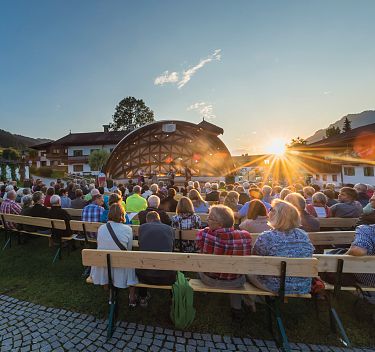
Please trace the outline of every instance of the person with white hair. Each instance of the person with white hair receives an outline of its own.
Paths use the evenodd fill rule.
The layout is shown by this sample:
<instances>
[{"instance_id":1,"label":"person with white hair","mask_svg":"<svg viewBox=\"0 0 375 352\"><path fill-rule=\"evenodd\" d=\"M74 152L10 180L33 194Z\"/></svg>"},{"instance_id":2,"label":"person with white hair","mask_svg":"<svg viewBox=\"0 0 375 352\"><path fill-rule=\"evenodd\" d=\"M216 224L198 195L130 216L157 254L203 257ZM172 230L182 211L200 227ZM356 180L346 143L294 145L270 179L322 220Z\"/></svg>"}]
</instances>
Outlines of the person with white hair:
<instances>
[{"instance_id":1,"label":"person with white hair","mask_svg":"<svg viewBox=\"0 0 375 352\"><path fill-rule=\"evenodd\" d=\"M163 210L159 209L160 203L160 199L157 195L152 195L148 198L147 203L148 201L148 207L144 210L143 210L138 213L138 217L141 225L146 223L146 217L149 212L153 211L158 213L160 218L161 222L167 225L171 225L171 220L167 213Z\"/></svg>"},{"instance_id":2,"label":"person with white hair","mask_svg":"<svg viewBox=\"0 0 375 352\"><path fill-rule=\"evenodd\" d=\"M212 183L211 186L211 192L207 193L206 192L205 200L208 201L214 201L218 202L219 200L219 196L220 192L218 190L218 184L216 183Z\"/></svg>"},{"instance_id":3,"label":"person with white hair","mask_svg":"<svg viewBox=\"0 0 375 352\"><path fill-rule=\"evenodd\" d=\"M210 182L206 182L204 185L202 192L203 193L207 194L206 195L212 192L211 188L211 184Z\"/></svg>"},{"instance_id":4,"label":"person with white hair","mask_svg":"<svg viewBox=\"0 0 375 352\"><path fill-rule=\"evenodd\" d=\"M56 195L53 195L50 199L51 208L49 212L49 215L51 219L60 219L65 221L66 229L67 230L63 230L53 229L52 232L52 238L55 242L61 239L61 237L67 237L71 236L72 232L70 228L70 222L71 218L67 211L61 208L61 200L60 196Z\"/></svg>"},{"instance_id":5,"label":"person with white hair","mask_svg":"<svg viewBox=\"0 0 375 352\"><path fill-rule=\"evenodd\" d=\"M21 207L15 200L17 196L16 191L15 192L13 188L11 190L7 191L6 195L7 195L6 199L1 203L0 208L0 213L8 214L12 214L19 215L21 212ZM15 229L16 225L13 223L8 222L7 225L10 228Z\"/></svg>"},{"instance_id":6,"label":"person with white hair","mask_svg":"<svg viewBox=\"0 0 375 352\"><path fill-rule=\"evenodd\" d=\"M14 190L14 189L13 185L9 184L7 185L6 185L5 189L5 193L3 197L3 200L7 199L7 193L10 191Z\"/></svg>"}]
</instances>

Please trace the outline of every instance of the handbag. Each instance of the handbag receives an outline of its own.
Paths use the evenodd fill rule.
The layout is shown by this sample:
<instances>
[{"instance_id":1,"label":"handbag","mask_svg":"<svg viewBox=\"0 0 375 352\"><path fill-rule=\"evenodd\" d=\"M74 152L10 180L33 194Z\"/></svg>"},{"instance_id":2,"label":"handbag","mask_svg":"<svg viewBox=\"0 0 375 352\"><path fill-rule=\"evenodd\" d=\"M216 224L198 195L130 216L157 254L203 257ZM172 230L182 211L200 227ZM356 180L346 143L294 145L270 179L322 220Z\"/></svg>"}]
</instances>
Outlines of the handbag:
<instances>
[{"instance_id":1,"label":"handbag","mask_svg":"<svg viewBox=\"0 0 375 352\"><path fill-rule=\"evenodd\" d=\"M120 249L120 250L124 250L126 251L127 249L119 240L116 235L110 223L108 221L106 225L106 226L113 240Z\"/></svg>"}]
</instances>

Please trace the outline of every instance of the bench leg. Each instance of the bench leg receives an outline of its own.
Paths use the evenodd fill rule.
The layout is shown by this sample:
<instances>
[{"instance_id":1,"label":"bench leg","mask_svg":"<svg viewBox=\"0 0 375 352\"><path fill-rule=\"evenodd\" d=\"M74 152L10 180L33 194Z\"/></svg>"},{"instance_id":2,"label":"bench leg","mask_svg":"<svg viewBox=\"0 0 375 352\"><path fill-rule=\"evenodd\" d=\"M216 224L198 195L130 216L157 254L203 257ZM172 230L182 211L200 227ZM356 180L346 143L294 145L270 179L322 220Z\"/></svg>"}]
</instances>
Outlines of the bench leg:
<instances>
[{"instance_id":1,"label":"bench leg","mask_svg":"<svg viewBox=\"0 0 375 352\"><path fill-rule=\"evenodd\" d=\"M336 333L338 327L339 332L341 336L340 340L346 347L350 347L351 345L350 341L347 335L341 320L334 307L330 307L330 316L331 330Z\"/></svg>"},{"instance_id":2,"label":"bench leg","mask_svg":"<svg viewBox=\"0 0 375 352\"><path fill-rule=\"evenodd\" d=\"M53 263L52 261L53 264L56 262L57 258L61 259L61 247L59 246L57 250L53 259Z\"/></svg>"},{"instance_id":3,"label":"bench leg","mask_svg":"<svg viewBox=\"0 0 375 352\"><path fill-rule=\"evenodd\" d=\"M117 304L117 288L116 288L111 285L110 284L109 291L109 312L108 319L107 336L107 340L108 340L112 337L114 329L114 324L116 316Z\"/></svg>"},{"instance_id":4,"label":"bench leg","mask_svg":"<svg viewBox=\"0 0 375 352\"><path fill-rule=\"evenodd\" d=\"M5 250L8 246L8 244L10 249L11 247L11 234L10 232L5 230L6 238L5 236L6 240L6 241L2 249L3 250Z\"/></svg>"}]
</instances>

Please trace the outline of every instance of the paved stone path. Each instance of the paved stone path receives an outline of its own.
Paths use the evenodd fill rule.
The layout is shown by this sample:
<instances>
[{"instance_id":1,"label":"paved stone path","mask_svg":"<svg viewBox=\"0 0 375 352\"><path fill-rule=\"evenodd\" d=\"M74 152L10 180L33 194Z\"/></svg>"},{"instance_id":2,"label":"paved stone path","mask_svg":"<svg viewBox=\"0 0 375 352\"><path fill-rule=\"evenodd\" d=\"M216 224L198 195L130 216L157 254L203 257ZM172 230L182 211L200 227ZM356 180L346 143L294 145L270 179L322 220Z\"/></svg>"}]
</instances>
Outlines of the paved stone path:
<instances>
[{"instance_id":1,"label":"paved stone path","mask_svg":"<svg viewBox=\"0 0 375 352\"><path fill-rule=\"evenodd\" d=\"M22 352L35 351L43 352L54 351L58 352L71 351L111 351L116 352L123 351L127 352L134 351L185 351L189 352L198 351L247 351L274 352L279 351L273 341L245 338L237 338L226 336L185 332L126 322L118 322L113 337L106 342L106 321L97 319L95 317L59 309L50 308L15 299L4 295L0 295L0 352ZM347 349L319 345L291 344L293 349L297 351L348 351L352 349ZM360 352L375 351L375 349L358 349L352 350Z\"/></svg>"}]
</instances>

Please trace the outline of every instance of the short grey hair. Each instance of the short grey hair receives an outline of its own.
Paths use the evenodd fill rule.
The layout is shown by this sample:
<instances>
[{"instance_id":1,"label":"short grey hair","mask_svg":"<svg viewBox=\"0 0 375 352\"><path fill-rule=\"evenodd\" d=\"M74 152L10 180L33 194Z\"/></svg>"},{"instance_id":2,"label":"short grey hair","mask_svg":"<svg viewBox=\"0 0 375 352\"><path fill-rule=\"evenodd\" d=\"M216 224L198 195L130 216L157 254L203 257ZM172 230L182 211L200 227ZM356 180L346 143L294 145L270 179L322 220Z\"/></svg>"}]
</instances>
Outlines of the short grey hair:
<instances>
[{"instance_id":1,"label":"short grey hair","mask_svg":"<svg viewBox=\"0 0 375 352\"><path fill-rule=\"evenodd\" d=\"M31 195L26 195L21 198L21 203L24 207L28 207L31 206L33 202L32 197Z\"/></svg>"},{"instance_id":2,"label":"short grey hair","mask_svg":"<svg viewBox=\"0 0 375 352\"><path fill-rule=\"evenodd\" d=\"M5 192L8 192L14 190L14 189L13 185L7 185L5 189Z\"/></svg>"},{"instance_id":3,"label":"short grey hair","mask_svg":"<svg viewBox=\"0 0 375 352\"><path fill-rule=\"evenodd\" d=\"M139 185L135 185L137 186L134 186L133 191L134 193L139 194L141 193L141 187Z\"/></svg>"},{"instance_id":4,"label":"short grey hair","mask_svg":"<svg viewBox=\"0 0 375 352\"><path fill-rule=\"evenodd\" d=\"M225 228L230 228L234 226L234 214L232 210L228 206L220 205L215 205L210 208L210 214L213 213L218 223L224 227Z\"/></svg>"},{"instance_id":5,"label":"short grey hair","mask_svg":"<svg viewBox=\"0 0 375 352\"><path fill-rule=\"evenodd\" d=\"M213 190L217 191L218 189L218 184L216 183L212 183L211 186L211 190Z\"/></svg>"},{"instance_id":6,"label":"short grey hair","mask_svg":"<svg viewBox=\"0 0 375 352\"><path fill-rule=\"evenodd\" d=\"M14 189L12 189L8 191L7 194L7 198L11 199L15 199L17 196L16 190L15 192Z\"/></svg>"},{"instance_id":7,"label":"short grey hair","mask_svg":"<svg viewBox=\"0 0 375 352\"><path fill-rule=\"evenodd\" d=\"M154 208L158 208L160 204L160 199L159 197L155 195L151 195L148 199L148 204L149 206Z\"/></svg>"},{"instance_id":8,"label":"short grey hair","mask_svg":"<svg viewBox=\"0 0 375 352\"><path fill-rule=\"evenodd\" d=\"M50 201L51 206L56 206L61 205L61 200L60 196L56 195L52 195L54 196L51 196Z\"/></svg>"},{"instance_id":9,"label":"short grey hair","mask_svg":"<svg viewBox=\"0 0 375 352\"><path fill-rule=\"evenodd\" d=\"M243 185L244 189L249 189L250 186L249 182L244 182Z\"/></svg>"},{"instance_id":10,"label":"short grey hair","mask_svg":"<svg viewBox=\"0 0 375 352\"><path fill-rule=\"evenodd\" d=\"M327 198L325 194L321 192L316 192L312 197L312 199L313 205L316 201L317 203L326 204L327 202Z\"/></svg>"},{"instance_id":11,"label":"short grey hair","mask_svg":"<svg viewBox=\"0 0 375 352\"><path fill-rule=\"evenodd\" d=\"M150 187L150 191L154 193L157 193L159 189L159 186L158 185L154 183L154 185L153 183Z\"/></svg>"},{"instance_id":12,"label":"short grey hair","mask_svg":"<svg viewBox=\"0 0 375 352\"><path fill-rule=\"evenodd\" d=\"M361 183L357 183L356 185L355 183L354 189L358 192L367 192L368 188L366 184Z\"/></svg>"}]
</instances>

